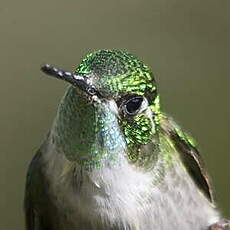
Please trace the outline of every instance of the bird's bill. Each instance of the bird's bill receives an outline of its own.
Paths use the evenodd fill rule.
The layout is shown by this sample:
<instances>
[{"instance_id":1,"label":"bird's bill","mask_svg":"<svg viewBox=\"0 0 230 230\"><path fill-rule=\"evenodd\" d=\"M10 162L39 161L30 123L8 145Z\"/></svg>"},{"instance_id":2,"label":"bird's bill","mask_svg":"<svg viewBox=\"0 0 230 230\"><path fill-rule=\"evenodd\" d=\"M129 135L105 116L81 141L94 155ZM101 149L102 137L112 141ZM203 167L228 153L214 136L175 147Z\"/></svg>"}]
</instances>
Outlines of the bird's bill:
<instances>
[{"instance_id":1,"label":"bird's bill","mask_svg":"<svg viewBox=\"0 0 230 230\"><path fill-rule=\"evenodd\" d=\"M79 88L88 94L92 96L95 95L99 94L98 93L95 89L90 83L90 80L89 80L91 76L89 75L78 75L72 72L67 71L60 69L59 69L48 64L45 65L41 67L41 69L43 72L50 76L52 76L58 79L64 80L68 82L74 86Z\"/></svg>"}]
</instances>

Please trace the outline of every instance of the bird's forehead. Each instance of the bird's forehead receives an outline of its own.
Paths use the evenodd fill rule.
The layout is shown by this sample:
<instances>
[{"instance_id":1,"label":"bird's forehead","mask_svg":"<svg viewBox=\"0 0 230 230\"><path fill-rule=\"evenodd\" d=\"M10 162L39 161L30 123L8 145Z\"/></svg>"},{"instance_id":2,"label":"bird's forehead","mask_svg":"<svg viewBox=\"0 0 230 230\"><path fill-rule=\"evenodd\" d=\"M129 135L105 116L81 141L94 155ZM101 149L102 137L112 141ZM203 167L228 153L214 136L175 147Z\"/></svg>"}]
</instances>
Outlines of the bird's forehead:
<instances>
[{"instance_id":1,"label":"bird's forehead","mask_svg":"<svg viewBox=\"0 0 230 230\"><path fill-rule=\"evenodd\" d=\"M91 74L92 78L91 79L92 83L100 92L106 96L110 96L115 97L120 96L124 94L131 94L144 95L155 91L156 87L153 75L148 67L136 57L128 53L123 51L107 50L102 50L95 52L88 55L82 61L78 67L75 73L82 74Z\"/></svg>"}]
</instances>

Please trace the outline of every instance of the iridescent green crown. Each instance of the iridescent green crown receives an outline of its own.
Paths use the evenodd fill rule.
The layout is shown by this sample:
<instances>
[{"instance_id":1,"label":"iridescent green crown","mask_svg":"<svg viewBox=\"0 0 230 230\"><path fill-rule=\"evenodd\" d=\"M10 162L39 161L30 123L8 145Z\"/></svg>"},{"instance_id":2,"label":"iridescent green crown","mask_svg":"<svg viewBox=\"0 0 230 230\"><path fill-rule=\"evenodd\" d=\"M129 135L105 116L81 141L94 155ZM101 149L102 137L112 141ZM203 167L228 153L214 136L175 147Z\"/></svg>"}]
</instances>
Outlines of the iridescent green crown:
<instances>
[{"instance_id":1,"label":"iridescent green crown","mask_svg":"<svg viewBox=\"0 0 230 230\"><path fill-rule=\"evenodd\" d=\"M88 74L92 73L96 76L93 80L93 85L98 89L100 93L106 96L119 97L121 97L127 94L145 95L148 99L151 104L156 92L156 86L154 78L149 67L144 64L138 59L134 56L124 51L112 50L99 50L101 51L94 52L88 55L84 58L79 66L76 70L76 74Z\"/></svg>"}]
</instances>

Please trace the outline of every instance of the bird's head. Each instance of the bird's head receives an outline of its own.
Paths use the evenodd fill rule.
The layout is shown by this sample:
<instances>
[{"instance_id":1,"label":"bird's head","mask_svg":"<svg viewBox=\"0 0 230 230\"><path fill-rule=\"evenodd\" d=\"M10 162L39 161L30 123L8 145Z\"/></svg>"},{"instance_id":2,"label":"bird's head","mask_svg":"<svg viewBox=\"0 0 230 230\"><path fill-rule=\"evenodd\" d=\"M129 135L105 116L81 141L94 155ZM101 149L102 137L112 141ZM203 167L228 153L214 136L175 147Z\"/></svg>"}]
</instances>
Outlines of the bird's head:
<instances>
[{"instance_id":1,"label":"bird's head","mask_svg":"<svg viewBox=\"0 0 230 230\"><path fill-rule=\"evenodd\" d=\"M119 161L118 152L129 161L133 163L143 164L148 161L152 157L155 144L157 138L158 126L161 115L160 110L159 98L155 81L151 70L136 57L124 51L112 50L100 50L86 56L74 72L65 71L46 65L42 67L43 72L71 83L72 86L68 89L66 94L59 107L58 115L56 119L56 138L57 142L62 148L69 160L75 160L80 164L92 167L93 166L100 167L106 162Z\"/></svg>"}]
</instances>

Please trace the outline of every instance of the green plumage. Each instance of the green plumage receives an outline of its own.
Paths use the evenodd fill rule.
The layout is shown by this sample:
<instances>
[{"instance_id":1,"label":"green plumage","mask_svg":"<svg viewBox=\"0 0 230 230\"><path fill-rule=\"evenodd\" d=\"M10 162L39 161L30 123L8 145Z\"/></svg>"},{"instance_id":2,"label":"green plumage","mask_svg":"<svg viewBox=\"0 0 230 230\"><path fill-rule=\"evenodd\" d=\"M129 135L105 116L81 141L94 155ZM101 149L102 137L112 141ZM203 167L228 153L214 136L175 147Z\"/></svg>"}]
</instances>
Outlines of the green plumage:
<instances>
[{"instance_id":1,"label":"green plumage","mask_svg":"<svg viewBox=\"0 0 230 230\"><path fill-rule=\"evenodd\" d=\"M196 145L191 137L180 129L178 125L170 118L161 112L160 105L160 99L154 77L149 67L136 57L124 51L112 50L101 50L87 55L82 61L74 73L69 72L46 65L41 68L47 74L71 83L59 106L56 117L46 140L32 162L28 173L25 200L27 230L147 230L151 229L168 230L174 229L181 230L204 230L221 219L215 207L211 186Z\"/></svg>"},{"instance_id":2,"label":"green plumage","mask_svg":"<svg viewBox=\"0 0 230 230\"><path fill-rule=\"evenodd\" d=\"M154 77L150 69L145 65L139 59L132 55L128 53L123 51L113 50L101 50L88 55L83 60L75 72L77 74L93 74L92 83L103 96L107 97L120 98L129 94L145 95L148 99L151 105L156 94L156 86L155 82Z\"/></svg>"}]
</instances>

